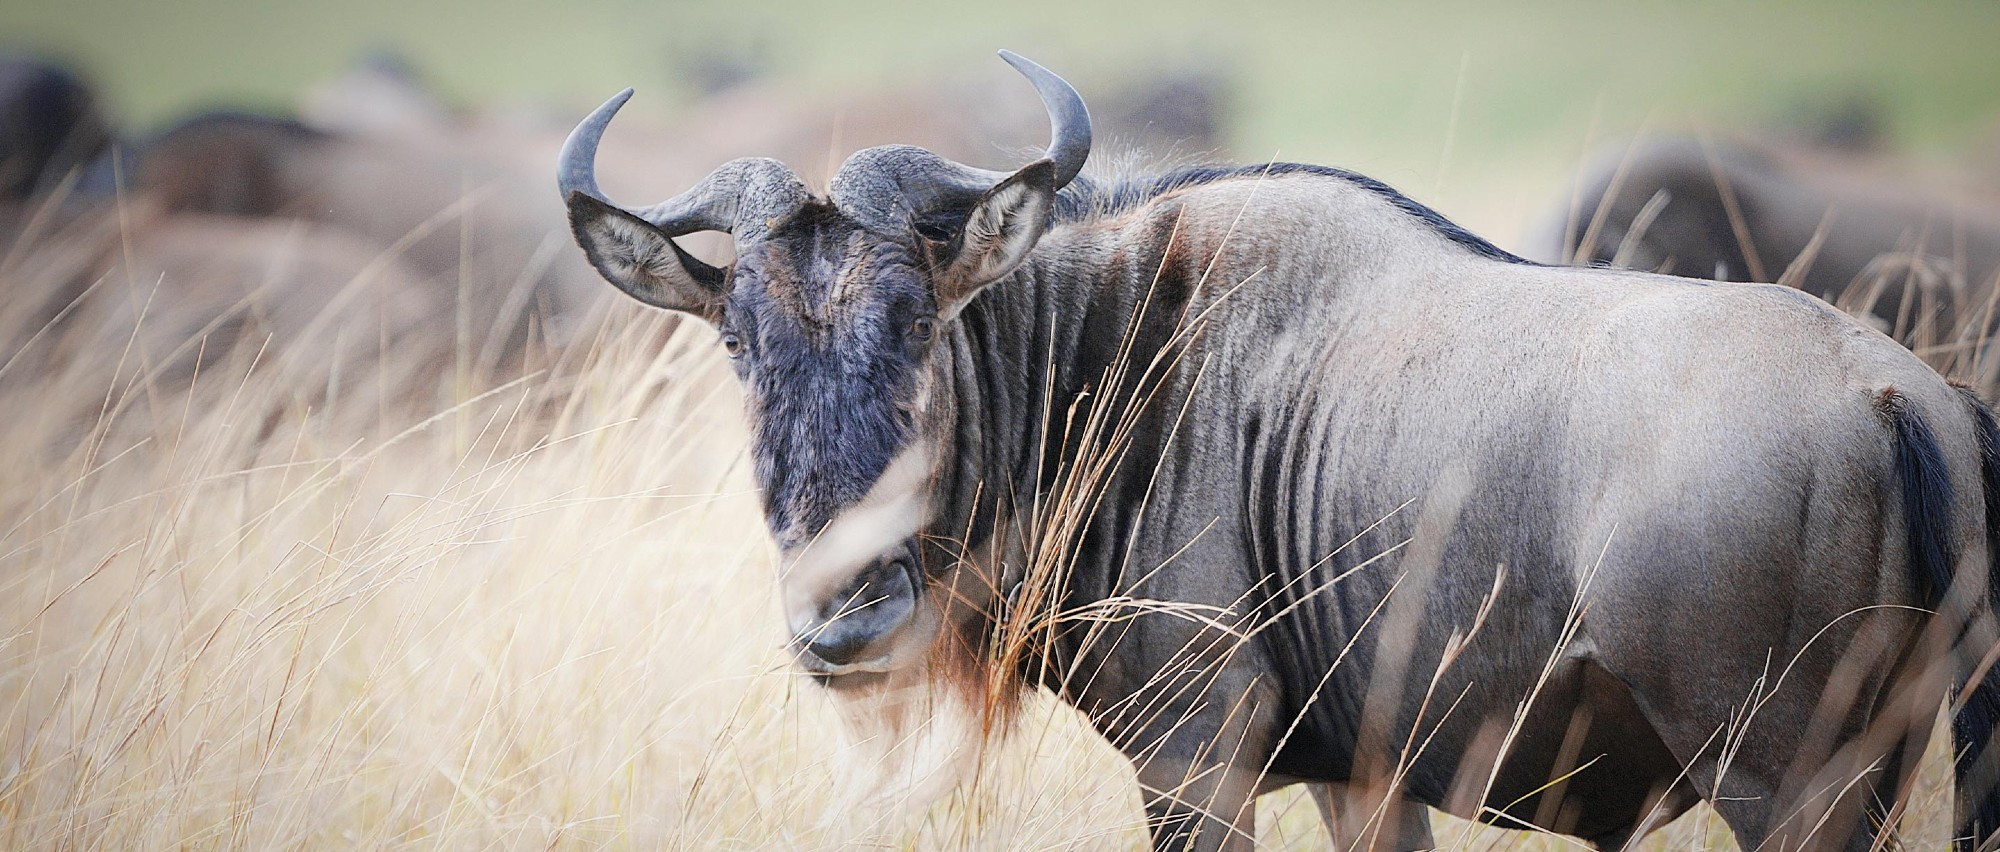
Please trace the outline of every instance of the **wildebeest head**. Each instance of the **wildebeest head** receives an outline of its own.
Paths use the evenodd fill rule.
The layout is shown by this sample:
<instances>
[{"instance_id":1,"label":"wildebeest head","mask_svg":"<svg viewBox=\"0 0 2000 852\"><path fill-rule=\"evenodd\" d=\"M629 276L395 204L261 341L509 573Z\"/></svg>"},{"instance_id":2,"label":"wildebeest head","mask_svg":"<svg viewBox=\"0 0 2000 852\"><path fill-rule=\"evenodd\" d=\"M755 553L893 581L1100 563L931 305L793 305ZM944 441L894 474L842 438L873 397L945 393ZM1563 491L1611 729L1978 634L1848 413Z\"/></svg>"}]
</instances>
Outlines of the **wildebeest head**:
<instances>
[{"instance_id":1,"label":"wildebeest head","mask_svg":"<svg viewBox=\"0 0 2000 852\"><path fill-rule=\"evenodd\" d=\"M726 163L684 194L650 208L628 209L612 204L595 185L593 163L601 133L631 92L618 95L582 122L563 148L559 170L574 235L597 270L624 292L647 304L695 315L716 327L746 393L757 476L770 529L782 553L784 605L802 666L822 675L895 670L920 660L937 620L917 617L925 585L948 566L923 564L920 533L933 514L933 475L950 427L932 379L951 324L967 300L1020 265L1049 224L1056 192L1079 172L1090 148L1090 120L1078 93L1058 76L1012 53L1001 55L1038 88L1054 128L1047 156L1011 174L974 169L912 146L884 146L856 152L837 172L825 197L813 196L794 173L773 159L741 159ZM686 253L671 238L705 229L732 234L737 258L728 268L715 268Z\"/></svg>"}]
</instances>

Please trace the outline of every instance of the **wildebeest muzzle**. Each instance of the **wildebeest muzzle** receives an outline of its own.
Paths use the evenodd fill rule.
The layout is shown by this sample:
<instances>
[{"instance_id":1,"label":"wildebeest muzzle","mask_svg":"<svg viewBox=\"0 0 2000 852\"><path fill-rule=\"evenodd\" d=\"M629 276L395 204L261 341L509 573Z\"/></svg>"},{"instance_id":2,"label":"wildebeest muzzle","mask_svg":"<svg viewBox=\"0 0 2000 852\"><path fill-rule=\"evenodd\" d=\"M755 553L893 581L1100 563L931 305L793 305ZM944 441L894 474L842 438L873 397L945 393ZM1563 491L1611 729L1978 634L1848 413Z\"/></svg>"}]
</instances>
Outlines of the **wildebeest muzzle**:
<instances>
[{"instance_id":1,"label":"wildebeest muzzle","mask_svg":"<svg viewBox=\"0 0 2000 852\"><path fill-rule=\"evenodd\" d=\"M922 581L914 540L902 543L863 567L847 582L810 607L791 613L792 644L801 666L812 674L829 676L863 672L886 672L890 666L889 647L897 631L912 619Z\"/></svg>"}]
</instances>

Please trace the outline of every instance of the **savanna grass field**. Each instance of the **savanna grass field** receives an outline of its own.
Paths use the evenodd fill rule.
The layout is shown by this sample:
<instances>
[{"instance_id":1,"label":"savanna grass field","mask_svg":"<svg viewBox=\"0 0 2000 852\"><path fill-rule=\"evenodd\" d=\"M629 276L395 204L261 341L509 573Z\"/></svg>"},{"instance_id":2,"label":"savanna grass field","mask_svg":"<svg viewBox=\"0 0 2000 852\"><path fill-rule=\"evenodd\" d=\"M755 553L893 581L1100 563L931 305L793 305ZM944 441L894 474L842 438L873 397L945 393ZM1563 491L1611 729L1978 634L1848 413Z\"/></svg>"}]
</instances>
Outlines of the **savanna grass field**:
<instances>
[{"instance_id":1,"label":"savanna grass field","mask_svg":"<svg viewBox=\"0 0 2000 852\"><path fill-rule=\"evenodd\" d=\"M398 255L418 238L475 241L478 205L497 198L476 169L444 175L463 195L422 214L424 234L373 243L328 284L317 226L263 222L268 243L174 243L180 262L148 263L161 213L134 191L77 229L49 201L25 202L0 258L0 554L0 849L826 849L1138 849L1147 841L1131 766L1066 705L1037 694L1003 737L953 738L982 720L939 716L940 739L976 745L883 768L880 749L851 741L825 691L794 672L776 596L774 553L751 479L738 389L709 327L618 299L595 299L557 335L534 321L508 353L493 342L517 332L466 317L480 290L505 291L550 268L589 272L562 229L553 171L561 130L622 86L638 87L633 121L677 140L730 140L731 127L688 123L714 98L689 72L692 56L808 102L835 102L933 75L999 80L993 91L1031 99L991 51L1011 47L1062 73L1087 96L1190 66L1223 79L1218 138L1160 156L1325 162L1381 178L1509 249L1563 218L1578 164L1607 147L1653 132L1808 134L1828 116L1863 110L1885 159L1973 194L2000 192L2000 9L1991 2L1694 4L1076 4L423 3L15 2L0 9L0 45L66 61L99 89L101 106L132 139L211 106L280 114L363 55L395 51L449 109L560 129L524 137L552 219L530 269L409 273ZM1935 740L1902 826L1909 849L1945 849L1951 827L1950 760ZM1273 849L1327 848L1317 807L1296 788L1260 799L1258 844ZM1574 840L1433 815L1437 843L1452 850L1580 849ZM1644 840L1642 849L1734 849L1728 828L1704 805ZM681 180L648 171L644 141L612 132L623 187ZM1979 376L1988 345L1920 349L1945 375ZM985 151L997 167L1047 131L1036 112ZM297 320L273 303L310 272L320 291ZM394 320L386 291L423 286L441 293ZM836 163L858 134L836 123L814 144ZM975 125L984 105L963 101L925 120ZM240 276L247 263L254 285L216 295L203 274Z\"/></svg>"}]
</instances>

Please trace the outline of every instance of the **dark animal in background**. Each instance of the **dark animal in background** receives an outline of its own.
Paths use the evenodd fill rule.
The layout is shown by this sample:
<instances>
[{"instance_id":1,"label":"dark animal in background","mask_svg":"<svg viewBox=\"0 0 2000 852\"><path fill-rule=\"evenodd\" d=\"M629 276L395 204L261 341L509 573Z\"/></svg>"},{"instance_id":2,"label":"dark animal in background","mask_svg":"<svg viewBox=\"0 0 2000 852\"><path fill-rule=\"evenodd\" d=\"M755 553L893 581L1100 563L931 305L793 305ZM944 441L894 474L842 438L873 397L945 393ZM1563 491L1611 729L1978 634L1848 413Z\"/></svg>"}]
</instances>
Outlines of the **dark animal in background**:
<instances>
[{"instance_id":1,"label":"dark animal in background","mask_svg":"<svg viewBox=\"0 0 2000 852\"><path fill-rule=\"evenodd\" d=\"M1293 783L1320 784L1342 840L1406 847L1429 843L1421 804L1510 825L1531 822L1613 849L1706 798L1745 846L1867 848L1875 821L1906 791L1939 704L1989 647L2000 451L1990 413L1899 346L1796 290L1528 264L1378 182L1337 168L1289 164L1181 169L1123 178L1079 177L1092 137L1082 98L1048 70L1003 53L1041 92L1055 129L1045 157L1010 173L978 170L911 146L876 147L849 156L820 196L777 160L735 159L660 205L620 208L599 191L593 166L599 140L629 91L582 121L562 151L559 174L575 237L601 275L638 300L713 324L744 390L755 466L799 666L862 716L928 684L1040 683L1081 709L1137 765L1157 848L1248 846L1256 793ZM2000 827L1992 774L1996 683L1984 681L1956 722L1966 832ZM698 230L730 233L737 260L724 268L696 260L674 241ZM1036 654L1010 655L1009 629L1026 620Z\"/></svg>"},{"instance_id":2,"label":"dark animal in background","mask_svg":"<svg viewBox=\"0 0 2000 852\"><path fill-rule=\"evenodd\" d=\"M1117 91L1097 121L1108 124L1114 136L1133 136L1132 146L1143 153L1172 149L1192 154L1211 155L1227 146L1234 107L1234 76L1225 65L1192 63L1142 70Z\"/></svg>"},{"instance_id":3,"label":"dark animal in background","mask_svg":"<svg viewBox=\"0 0 2000 852\"><path fill-rule=\"evenodd\" d=\"M18 202L50 189L74 172L90 164L107 149L112 139L110 124L99 110L94 93L78 75L55 63L24 55L0 53L0 201Z\"/></svg>"},{"instance_id":4,"label":"dark animal in background","mask_svg":"<svg viewBox=\"0 0 2000 852\"><path fill-rule=\"evenodd\" d=\"M1583 174L1573 210L1533 254L1541 260L1613 265L1731 281L1784 282L1837 304L1903 340L1925 346L1959 343L1962 335L1978 338L1995 323L1988 313L2000 271L2000 203L1926 188L1851 154L1795 146L1667 138L1608 153Z\"/></svg>"},{"instance_id":5,"label":"dark animal in background","mask_svg":"<svg viewBox=\"0 0 2000 852\"><path fill-rule=\"evenodd\" d=\"M0 166L9 176L7 197L0 200L0 278L15 306L0 323L0 360L10 363L7 379L59 375L76 388L132 379L96 374L120 362L76 341L116 342L149 386L181 387L197 372L233 359L254 360L289 380L301 399L336 393L366 411L356 392L383 397L422 386L408 377L447 362L419 356L409 342L436 331L437 305L423 299L432 288L382 244L338 227L287 214L285 188L272 182L281 158L312 147L326 136L291 122L242 114L213 114L190 121L112 162L120 144L81 76L44 60L10 57L0 62ZM402 357L392 363L379 357L392 348Z\"/></svg>"},{"instance_id":6,"label":"dark animal in background","mask_svg":"<svg viewBox=\"0 0 2000 852\"><path fill-rule=\"evenodd\" d=\"M336 138L293 120L245 112L218 111L200 114L174 125L141 144L128 167L133 190L156 199L166 210L246 217L296 216L320 210L325 205L303 178L295 174L297 161L326 154L326 149L337 144Z\"/></svg>"},{"instance_id":7,"label":"dark animal in background","mask_svg":"<svg viewBox=\"0 0 2000 852\"><path fill-rule=\"evenodd\" d=\"M448 112L407 66L389 57L372 57L357 69L314 92L303 120L227 110L195 115L132 145L124 167L131 194L151 199L169 211L249 218L303 220L375 243L422 281L436 316L454 318L432 330L476 338L474 372L487 375L514 363L531 344L562 348L587 339L607 293L583 263L557 261L571 252L562 207L547 201L544 153L568 130L480 114ZM964 85L948 80L882 96L862 95L831 103L802 101L784 86L748 87L699 104L690 116L651 133L655 148L684 152L684 157L635 159L612 166L642 185L679 186L700 177L703 152L754 150L792 159L823 160L829 145L913 136L953 153L979 153L991 138L963 127ZM1130 87L1139 94L1116 126L1144 140L1164 129L1200 132L1205 146L1218 139L1221 75L1187 73L1162 84Z\"/></svg>"},{"instance_id":8,"label":"dark animal in background","mask_svg":"<svg viewBox=\"0 0 2000 852\"><path fill-rule=\"evenodd\" d=\"M589 315L600 296L564 264L553 263L562 250L560 213L530 195L528 175L503 163L439 146L319 130L294 120L218 111L186 120L137 146L130 167L133 194L153 199L170 211L250 218L300 220L344 231L392 253L421 279L441 321L435 331L480 339L482 373L508 362L535 340L569 344L576 321Z\"/></svg>"},{"instance_id":9,"label":"dark animal in background","mask_svg":"<svg viewBox=\"0 0 2000 852\"><path fill-rule=\"evenodd\" d=\"M366 118L321 111L349 125L323 129L289 117L232 110L203 112L103 151L72 192L24 201L0 215L9 242L31 252L38 275L13 275L17 290L30 281L43 292L31 294L58 307L107 274L165 273L165 293L183 295L177 314L219 310L251 295L241 289L255 281L263 315L294 317L314 305L342 312L314 326L358 331L365 319L386 322L376 339L397 341L403 357L437 373L500 378L521 368L531 347L566 344L581 336L604 295L588 273L555 261L570 248L560 207L549 203L534 170L490 153L495 146L462 146L451 121L412 79L384 79L370 64ZM337 360L323 342L294 336L278 325L273 348L325 363ZM224 322L210 329L211 349L224 349L237 328L266 328ZM121 226L142 251L127 258L119 248ZM385 104L398 106L396 132L383 131ZM405 285L391 297L372 286L384 279ZM527 148L539 137L516 135L514 148ZM405 322L415 302L425 323ZM176 325L157 321L149 339ZM117 204L130 211L120 222Z\"/></svg>"},{"instance_id":10,"label":"dark animal in background","mask_svg":"<svg viewBox=\"0 0 2000 852\"><path fill-rule=\"evenodd\" d=\"M69 198L90 195L92 163L105 158L113 138L109 124L98 108L96 95L78 74L55 62L33 56L0 52L0 257L14 252L30 223L42 219L45 228L75 214L74 206L68 211L45 210L37 197L61 188ZM10 298L22 298L18 280L9 289ZM64 181L74 175L85 178L64 187Z\"/></svg>"}]
</instances>

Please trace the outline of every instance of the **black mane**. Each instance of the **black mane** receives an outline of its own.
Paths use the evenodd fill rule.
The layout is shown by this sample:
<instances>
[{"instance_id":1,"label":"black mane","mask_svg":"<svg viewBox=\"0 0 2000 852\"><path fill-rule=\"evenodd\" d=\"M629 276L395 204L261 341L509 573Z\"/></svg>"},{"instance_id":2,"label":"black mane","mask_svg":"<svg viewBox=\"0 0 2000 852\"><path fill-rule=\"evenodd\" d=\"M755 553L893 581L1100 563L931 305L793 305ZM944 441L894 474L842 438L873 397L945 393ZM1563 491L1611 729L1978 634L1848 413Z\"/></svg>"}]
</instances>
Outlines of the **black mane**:
<instances>
[{"instance_id":1,"label":"black mane","mask_svg":"<svg viewBox=\"0 0 2000 852\"><path fill-rule=\"evenodd\" d=\"M1380 181L1352 171L1320 165L1295 163L1275 163L1260 165L1201 165L1180 167L1166 173L1101 181L1081 176L1060 194L1055 214L1056 222L1080 222L1129 210L1174 190L1235 178L1278 176L1303 173L1345 180L1371 192L1413 217L1441 236L1484 257L1502 262L1529 265L1537 264L1502 249L1453 222L1441 214Z\"/></svg>"}]
</instances>

